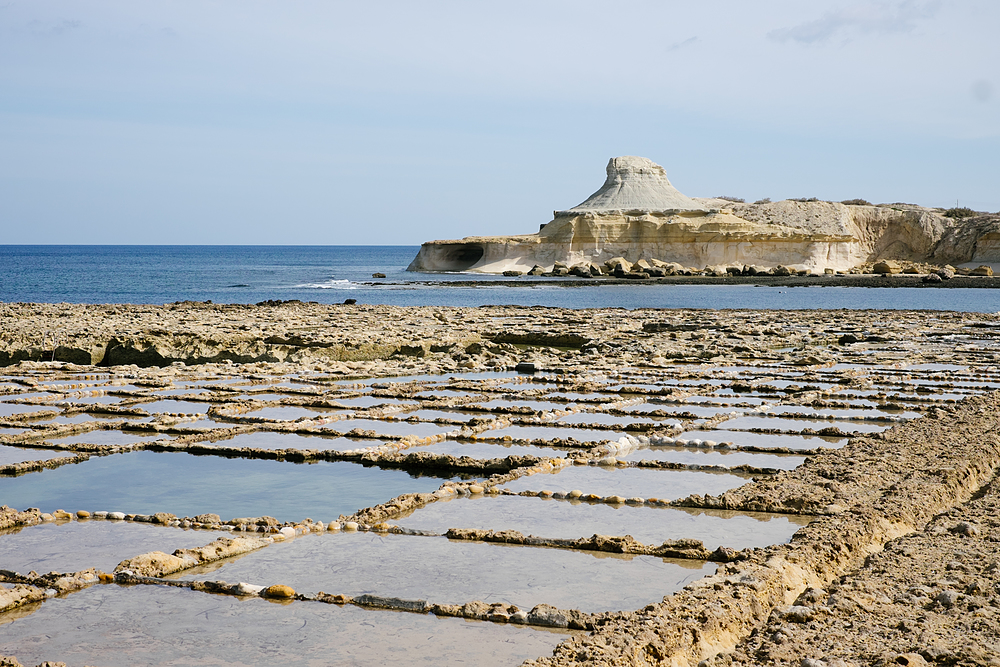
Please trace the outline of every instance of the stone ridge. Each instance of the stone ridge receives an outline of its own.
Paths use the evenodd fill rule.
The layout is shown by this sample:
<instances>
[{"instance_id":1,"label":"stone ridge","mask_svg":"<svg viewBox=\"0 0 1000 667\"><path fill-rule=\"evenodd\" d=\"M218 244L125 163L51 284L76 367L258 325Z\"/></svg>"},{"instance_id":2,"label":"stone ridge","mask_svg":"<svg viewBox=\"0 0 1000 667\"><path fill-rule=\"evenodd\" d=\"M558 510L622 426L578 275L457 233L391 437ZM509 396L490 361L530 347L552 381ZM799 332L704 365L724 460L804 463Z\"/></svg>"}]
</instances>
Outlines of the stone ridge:
<instances>
[{"instance_id":1,"label":"stone ridge","mask_svg":"<svg viewBox=\"0 0 1000 667\"><path fill-rule=\"evenodd\" d=\"M633 156L610 158L607 168L607 179L601 188L582 203L570 209L571 212L624 210L706 210L702 205L679 192L668 179L663 167L646 158Z\"/></svg>"}]
</instances>

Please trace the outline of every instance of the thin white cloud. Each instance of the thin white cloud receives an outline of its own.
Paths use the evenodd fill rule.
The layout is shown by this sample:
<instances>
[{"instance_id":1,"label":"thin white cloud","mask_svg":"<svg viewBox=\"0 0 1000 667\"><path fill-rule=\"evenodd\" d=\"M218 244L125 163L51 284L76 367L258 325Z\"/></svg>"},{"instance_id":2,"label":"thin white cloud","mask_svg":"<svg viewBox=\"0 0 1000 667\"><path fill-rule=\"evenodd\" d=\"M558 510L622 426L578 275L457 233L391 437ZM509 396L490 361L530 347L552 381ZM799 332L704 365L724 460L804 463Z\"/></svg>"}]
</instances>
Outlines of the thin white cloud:
<instances>
[{"instance_id":1,"label":"thin white cloud","mask_svg":"<svg viewBox=\"0 0 1000 667\"><path fill-rule=\"evenodd\" d=\"M911 32L920 21L932 17L940 8L940 0L920 2L912 0L906 0L902 2L890 3L882 2L859 4L828 12L818 19L783 28L773 30L768 33L768 39L779 42L797 42L807 44L824 42L836 37L853 33L884 34Z\"/></svg>"},{"instance_id":2,"label":"thin white cloud","mask_svg":"<svg viewBox=\"0 0 1000 667\"><path fill-rule=\"evenodd\" d=\"M698 36L694 36L679 42L677 42L667 47L666 51L669 52L675 51L684 48L693 44L699 40Z\"/></svg>"}]
</instances>

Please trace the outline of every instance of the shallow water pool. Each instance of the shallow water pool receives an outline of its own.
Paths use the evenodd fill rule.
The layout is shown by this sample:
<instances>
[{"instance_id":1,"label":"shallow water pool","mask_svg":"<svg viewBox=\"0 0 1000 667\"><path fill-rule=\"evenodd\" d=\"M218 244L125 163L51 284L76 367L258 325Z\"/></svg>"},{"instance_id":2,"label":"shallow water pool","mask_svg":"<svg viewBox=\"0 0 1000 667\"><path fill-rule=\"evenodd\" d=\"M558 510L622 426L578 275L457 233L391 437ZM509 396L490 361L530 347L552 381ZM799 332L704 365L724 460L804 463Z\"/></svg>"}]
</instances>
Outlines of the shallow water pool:
<instances>
[{"instance_id":1,"label":"shallow water pool","mask_svg":"<svg viewBox=\"0 0 1000 667\"><path fill-rule=\"evenodd\" d=\"M39 573L58 572L76 572L95 566L99 571L110 572L123 560L152 551L160 551L170 554L177 549L203 546L220 537L229 537L230 533L220 531L190 530L140 523L117 521L92 520L61 523L52 522L23 528L19 531L0 535L0 569L6 569L25 574L32 570Z\"/></svg>"},{"instance_id":2,"label":"shallow water pool","mask_svg":"<svg viewBox=\"0 0 1000 667\"><path fill-rule=\"evenodd\" d=\"M445 538L366 533L309 536L270 546L196 579L223 579L227 581L244 581L260 585L281 582L300 592L356 595L365 594L425 600L435 603L460 604L474 600L512 604L527 610L540 603L592 612L635 609L654 601L715 570L715 563L667 560L653 557L534 548L449 540Z\"/></svg>"},{"instance_id":3,"label":"shallow water pool","mask_svg":"<svg viewBox=\"0 0 1000 667\"><path fill-rule=\"evenodd\" d=\"M315 603L276 604L261 598L241 599L157 586L120 587L98 585L64 598L51 599L39 606L0 615L0 654L15 655L28 665L48 660L66 661L73 665L98 664L108 667L132 667L136 665L344 665L375 667L389 664L437 666L454 663L491 664L499 657L513 665L550 651L570 633L509 625Z\"/></svg>"},{"instance_id":4,"label":"shallow water pool","mask_svg":"<svg viewBox=\"0 0 1000 667\"><path fill-rule=\"evenodd\" d=\"M518 496L481 496L477 497L461 497L431 503L391 522L410 529L444 533L450 528L506 530L517 530L523 534L549 538L575 539L589 537L595 534L614 536L628 535L645 544L658 545L667 540L684 538L701 540L709 550L722 546L739 549L787 542L802 523L784 515L756 513L734 513L731 519L707 515L696 515L674 508L623 505L617 506L573 500L560 500Z\"/></svg>"},{"instance_id":5,"label":"shallow water pool","mask_svg":"<svg viewBox=\"0 0 1000 667\"><path fill-rule=\"evenodd\" d=\"M686 497L692 494L708 494L717 495L727 490L741 486L750 480L733 474L635 468L623 468L596 466L569 466L555 473L540 473L519 478L503 486L515 492L548 490L568 492L577 489L586 494L595 494L602 496L618 495L626 498L633 497L668 499L672 500Z\"/></svg>"},{"instance_id":6,"label":"shallow water pool","mask_svg":"<svg viewBox=\"0 0 1000 667\"><path fill-rule=\"evenodd\" d=\"M139 451L103 457L92 457L89 461L11 478L0 478L0 498L11 507L36 507L48 512L58 509L141 513L170 512L182 517L214 512L226 519L236 517L272 516L284 521L301 520L307 517L325 521L380 503L406 492L431 492L445 480L435 477L414 477L399 470L384 470L343 462L320 462L308 465L277 461L190 455L185 453Z\"/></svg>"}]
</instances>

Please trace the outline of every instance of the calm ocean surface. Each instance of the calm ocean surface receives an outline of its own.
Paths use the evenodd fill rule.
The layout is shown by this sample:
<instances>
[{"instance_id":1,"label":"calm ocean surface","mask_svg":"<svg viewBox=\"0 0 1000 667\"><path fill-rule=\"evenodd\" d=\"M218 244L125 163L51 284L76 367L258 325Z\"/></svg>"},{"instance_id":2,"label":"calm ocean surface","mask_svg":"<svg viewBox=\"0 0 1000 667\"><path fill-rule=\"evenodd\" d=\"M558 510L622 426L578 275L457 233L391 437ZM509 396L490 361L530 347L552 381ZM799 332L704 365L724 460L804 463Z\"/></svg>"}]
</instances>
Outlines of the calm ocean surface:
<instances>
[{"instance_id":1,"label":"calm ocean surface","mask_svg":"<svg viewBox=\"0 0 1000 667\"><path fill-rule=\"evenodd\" d=\"M294 299L335 304L352 297L360 303L402 305L478 306L498 304L537 305L576 308L609 307L637 308L870 309L920 309L1000 312L1000 289L940 289L659 285L574 286L574 279L566 279L566 286L534 285L537 279L525 276L518 279L524 287L492 286L488 283L503 277L466 274L407 273L405 268L417 253L418 246L0 246L0 302L140 303L159 304L187 300L240 303ZM472 278L485 282L480 287L458 286L451 283ZM387 274L384 280L372 280L374 272Z\"/></svg>"}]
</instances>

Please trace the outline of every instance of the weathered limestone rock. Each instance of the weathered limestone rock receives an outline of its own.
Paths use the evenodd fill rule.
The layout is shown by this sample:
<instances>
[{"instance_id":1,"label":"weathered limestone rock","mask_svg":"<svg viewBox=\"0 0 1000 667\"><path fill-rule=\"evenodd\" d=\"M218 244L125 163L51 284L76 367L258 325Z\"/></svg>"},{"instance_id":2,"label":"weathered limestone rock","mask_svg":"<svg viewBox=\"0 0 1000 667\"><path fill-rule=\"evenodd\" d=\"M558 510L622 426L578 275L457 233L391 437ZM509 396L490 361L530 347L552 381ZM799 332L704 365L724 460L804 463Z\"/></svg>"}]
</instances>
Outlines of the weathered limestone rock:
<instances>
[{"instance_id":1,"label":"weathered limestone rock","mask_svg":"<svg viewBox=\"0 0 1000 667\"><path fill-rule=\"evenodd\" d=\"M740 265L787 266L794 270L843 270L884 259L957 263L1000 260L1000 215L984 215L962 220L943 217L941 210L903 204L871 206L819 201L785 201L748 204L718 199L692 199L675 190L662 167L645 158L626 156L609 160L607 180L600 190L578 206L554 213L554 218L536 234L509 236L477 236L451 241L426 242L407 270L417 271L532 272L537 267L573 266L582 263L613 263L607 268L614 273L616 260L627 260L625 274L636 261L669 261L691 266Z\"/></svg>"},{"instance_id":2,"label":"weathered limestone rock","mask_svg":"<svg viewBox=\"0 0 1000 667\"><path fill-rule=\"evenodd\" d=\"M190 568L196 565L246 553L266 546L271 540L264 538L236 537L238 538L222 538L202 547L190 549L178 549L171 555L160 552L150 552L123 561L116 566L115 573L130 573L134 576L147 577L160 577Z\"/></svg>"},{"instance_id":3,"label":"weathered limestone rock","mask_svg":"<svg viewBox=\"0 0 1000 667\"><path fill-rule=\"evenodd\" d=\"M45 598L45 590L34 586L18 584L11 588L0 588L0 611L5 611L16 608L29 603L41 601Z\"/></svg>"},{"instance_id":4,"label":"weathered limestone rock","mask_svg":"<svg viewBox=\"0 0 1000 667\"><path fill-rule=\"evenodd\" d=\"M890 274L898 274L901 270L899 263L894 261L882 261L875 264L873 268L874 273L885 275Z\"/></svg>"}]
</instances>

